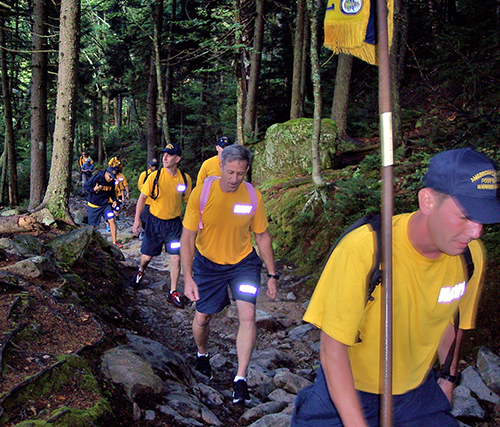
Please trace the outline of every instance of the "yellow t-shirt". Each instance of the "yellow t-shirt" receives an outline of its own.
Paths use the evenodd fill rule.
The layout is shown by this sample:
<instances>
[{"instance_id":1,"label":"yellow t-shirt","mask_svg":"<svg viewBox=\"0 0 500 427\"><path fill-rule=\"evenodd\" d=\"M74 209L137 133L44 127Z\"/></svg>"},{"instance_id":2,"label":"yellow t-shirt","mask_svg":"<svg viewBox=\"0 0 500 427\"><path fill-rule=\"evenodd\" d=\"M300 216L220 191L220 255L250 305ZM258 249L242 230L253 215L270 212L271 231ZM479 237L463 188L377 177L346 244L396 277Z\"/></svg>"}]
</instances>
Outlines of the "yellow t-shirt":
<instances>
[{"instance_id":1,"label":"yellow t-shirt","mask_svg":"<svg viewBox=\"0 0 500 427\"><path fill-rule=\"evenodd\" d=\"M426 377L436 359L438 345L445 329L460 306L460 329L470 329L474 327L485 261L484 248L478 240L469 243L475 268L472 279L466 285L467 273L461 256L450 256L443 254L437 259L428 259L417 252L409 241L407 229L411 213L393 217L393 394L402 394L419 386ZM374 232L366 225L351 232L341 241L332 254L323 272L304 316L304 320L315 325L337 341L347 345L356 389L377 394L382 393L383 377L381 355L383 340L383 326L381 320L382 295L380 284L373 293L374 301L370 301L365 305L369 272L374 261Z\"/></svg>"},{"instance_id":2,"label":"yellow t-shirt","mask_svg":"<svg viewBox=\"0 0 500 427\"><path fill-rule=\"evenodd\" d=\"M198 174L197 179L196 186L200 186L208 176L223 176L220 167L220 161L216 154L216 156L210 158L203 162Z\"/></svg>"},{"instance_id":3,"label":"yellow t-shirt","mask_svg":"<svg viewBox=\"0 0 500 427\"><path fill-rule=\"evenodd\" d=\"M115 186L115 193L118 199L119 196L120 197L123 191L128 185L127 179L126 178L122 173L118 173L117 175L116 173Z\"/></svg>"},{"instance_id":4,"label":"yellow t-shirt","mask_svg":"<svg viewBox=\"0 0 500 427\"><path fill-rule=\"evenodd\" d=\"M151 173L141 189L141 193L147 196L151 196L154 180L157 173L161 173L158 183L157 192L158 196L155 200L151 199L150 208L150 213L161 219L166 220L179 217L181 213L181 202L184 192L184 201L188 203L192 188L192 182L190 176L186 174L186 184L187 188L184 189L184 181L180 170L177 170L175 176L170 175L167 171L163 169Z\"/></svg>"},{"instance_id":5,"label":"yellow t-shirt","mask_svg":"<svg viewBox=\"0 0 500 427\"><path fill-rule=\"evenodd\" d=\"M243 182L235 193L225 193L221 190L219 180L214 180L211 185L210 191L202 217L203 229L199 230L196 239L196 247L201 254L213 262L221 265L236 264L250 254L253 249L251 242L250 230L259 234L267 231L268 225L261 193L256 189L258 204L256 213L234 213L235 207L251 207L251 201L246 186ZM196 186L186 208L183 225L188 230L197 231L200 217L199 201L203 185Z\"/></svg>"}]
</instances>

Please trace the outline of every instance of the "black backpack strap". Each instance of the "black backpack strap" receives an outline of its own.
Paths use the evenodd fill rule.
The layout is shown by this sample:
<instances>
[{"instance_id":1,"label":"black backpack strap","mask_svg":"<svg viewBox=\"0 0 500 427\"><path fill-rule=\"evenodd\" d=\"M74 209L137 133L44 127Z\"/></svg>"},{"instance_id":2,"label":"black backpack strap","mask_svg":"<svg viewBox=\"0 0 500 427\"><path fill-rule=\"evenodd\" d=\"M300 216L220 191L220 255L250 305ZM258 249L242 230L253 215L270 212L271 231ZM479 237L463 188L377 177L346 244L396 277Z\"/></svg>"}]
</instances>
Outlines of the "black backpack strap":
<instances>
[{"instance_id":1,"label":"black backpack strap","mask_svg":"<svg viewBox=\"0 0 500 427\"><path fill-rule=\"evenodd\" d=\"M381 227L381 215L377 214L370 219L369 223L376 234L376 252L375 263L372 269L369 280L368 293L368 300L373 301L372 294L377 286L381 283L382 273L380 266L381 264L381 250L382 246Z\"/></svg>"},{"instance_id":2,"label":"black backpack strap","mask_svg":"<svg viewBox=\"0 0 500 427\"><path fill-rule=\"evenodd\" d=\"M145 183L150 174L149 169L146 169L145 173L146 171L145 177L143 181L143 185Z\"/></svg>"},{"instance_id":3,"label":"black backpack strap","mask_svg":"<svg viewBox=\"0 0 500 427\"><path fill-rule=\"evenodd\" d=\"M468 276L467 280L471 279L474 273L474 265L471 253L469 246L467 246L465 250L462 254L462 259L466 267Z\"/></svg>"},{"instance_id":4,"label":"black backpack strap","mask_svg":"<svg viewBox=\"0 0 500 427\"><path fill-rule=\"evenodd\" d=\"M184 183L185 188L187 189L187 182L186 175L183 171L179 169L180 172L182 176ZM183 198L185 195L186 190L185 190L182 195Z\"/></svg>"},{"instance_id":5,"label":"black backpack strap","mask_svg":"<svg viewBox=\"0 0 500 427\"><path fill-rule=\"evenodd\" d=\"M158 182L161 174L162 168L158 169L158 170L153 182L153 185L150 197L154 200L155 200L158 198L159 194L159 189Z\"/></svg>"}]
</instances>

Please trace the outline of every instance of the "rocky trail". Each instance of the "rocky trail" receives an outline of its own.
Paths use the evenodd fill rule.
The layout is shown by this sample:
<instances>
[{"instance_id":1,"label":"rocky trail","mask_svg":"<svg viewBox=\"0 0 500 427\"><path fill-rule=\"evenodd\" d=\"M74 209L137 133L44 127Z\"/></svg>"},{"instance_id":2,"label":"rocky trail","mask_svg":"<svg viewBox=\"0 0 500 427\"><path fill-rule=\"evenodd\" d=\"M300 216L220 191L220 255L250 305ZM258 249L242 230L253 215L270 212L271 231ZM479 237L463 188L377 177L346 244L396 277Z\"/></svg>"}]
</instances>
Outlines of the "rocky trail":
<instances>
[{"instance_id":1,"label":"rocky trail","mask_svg":"<svg viewBox=\"0 0 500 427\"><path fill-rule=\"evenodd\" d=\"M257 305L258 335L248 380L252 397L251 407L231 404L232 382L235 374L236 360L235 343L238 324L235 307L232 305L212 319L209 347L214 378L210 380L196 372L192 373L196 380L214 389L220 396L208 405L222 425L245 425L256 419L256 414L241 418L250 408L255 408L266 401L275 402L258 412L257 419L269 413L282 413L281 421L288 425L295 393L312 379L319 357L319 332L309 325L302 326L302 318L309 296L301 295L300 286L307 278L294 276L292 270L278 261L279 270L282 274L279 284L277 298L271 301L262 290L259 294ZM190 325L194 315L194 305L188 302L184 309L179 309L168 303L166 299L170 286L169 269L169 256L163 253L151 262L138 290L127 289L133 293L132 303L137 334L156 341L182 357L190 368L194 368L196 349ZM132 278L139 264L141 241L131 232L136 205L132 202L121 211L117 224L117 240L123 243L122 252L126 261L121 264L126 268L127 277ZM288 392L272 383L278 369L301 377L294 380L298 382ZM141 407L141 420L146 421L146 411L153 425L165 425L157 418L162 415L157 409ZM74 201L73 210L85 209L85 201ZM101 223L100 233L110 241L110 234L105 231L104 222ZM183 294L182 273L178 289ZM269 400L270 392L275 392L275 400ZM278 425L276 419L268 425ZM203 425L218 425L211 421ZM295 333L288 332L295 328ZM266 280L263 274L262 283Z\"/></svg>"},{"instance_id":2,"label":"rocky trail","mask_svg":"<svg viewBox=\"0 0 500 427\"><path fill-rule=\"evenodd\" d=\"M166 302L170 286L169 258L165 253L152 260L138 290L129 285L139 264L141 242L132 232L135 204L131 203L120 212L117 239L124 244L120 251L114 246L103 222L97 231L86 226L69 232L54 229L23 235L14 233L0 238L0 364L3 368L0 384L0 425L8 427L19 426L134 426L141 427L164 426L288 426L297 392L312 382L319 363L319 330L301 320L310 296L303 285L307 278L296 275L293 268L278 259L277 266L280 276L277 299L270 300L262 288L257 301L257 339L247 378L252 400L248 406L232 404L232 386L236 365L235 341L238 323L234 304L212 318L209 345L213 375L212 381L194 370L196 349L191 329L194 307L191 303L181 310ZM500 426L500 357L483 346L475 360L461 361L462 381L456 389L453 412L468 427ZM72 198L71 210L77 223L84 225L86 202L80 198ZM178 288L183 293L182 274Z\"/></svg>"}]
</instances>

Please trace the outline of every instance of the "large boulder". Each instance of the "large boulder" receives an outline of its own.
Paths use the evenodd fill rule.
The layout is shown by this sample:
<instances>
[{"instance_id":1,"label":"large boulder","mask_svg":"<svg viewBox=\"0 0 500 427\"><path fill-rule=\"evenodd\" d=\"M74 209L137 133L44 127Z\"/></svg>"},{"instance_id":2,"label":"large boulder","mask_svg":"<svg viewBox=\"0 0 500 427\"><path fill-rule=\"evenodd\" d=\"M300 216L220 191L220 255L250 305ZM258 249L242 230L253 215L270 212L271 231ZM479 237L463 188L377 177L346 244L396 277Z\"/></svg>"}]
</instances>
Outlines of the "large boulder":
<instances>
[{"instance_id":1,"label":"large boulder","mask_svg":"<svg viewBox=\"0 0 500 427\"><path fill-rule=\"evenodd\" d=\"M311 143L314 123L312 119L303 118L275 124L268 128L263 142L255 146L255 152L252 171L252 180L259 183L282 176L289 177L310 173L312 168L311 153ZM322 119L319 149L320 162L322 170L332 168L336 151L343 151L355 148L349 144L342 142L338 136L336 123L329 119Z\"/></svg>"}]
</instances>

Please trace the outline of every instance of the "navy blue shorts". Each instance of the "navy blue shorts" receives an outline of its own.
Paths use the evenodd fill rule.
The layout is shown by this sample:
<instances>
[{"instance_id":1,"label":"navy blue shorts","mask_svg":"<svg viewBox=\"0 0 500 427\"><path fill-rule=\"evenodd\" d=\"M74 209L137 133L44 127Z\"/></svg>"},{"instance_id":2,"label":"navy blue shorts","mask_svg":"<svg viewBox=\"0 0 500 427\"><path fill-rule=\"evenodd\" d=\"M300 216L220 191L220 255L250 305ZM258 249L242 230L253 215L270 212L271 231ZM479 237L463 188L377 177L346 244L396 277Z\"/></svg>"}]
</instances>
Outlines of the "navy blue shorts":
<instances>
[{"instance_id":1,"label":"navy blue shorts","mask_svg":"<svg viewBox=\"0 0 500 427\"><path fill-rule=\"evenodd\" d=\"M92 207L87 204L88 225L95 226L93 227L98 227L100 223L101 216L103 216L106 220L111 219L115 217L111 203L100 207Z\"/></svg>"},{"instance_id":2,"label":"navy blue shorts","mask_svg":"<svg viewBox=\"0 0 500 427\"><path fill-rule=\"evenodd\" d=\"M399 427L458 427L458 423L451 414L451 404L437 382L432 371L419 387L404 394L393 396L393 425ZM322 426L337 427L344 426L327 390L326 380L321 366L317 372L317 376L314 384L300 391L296 398L290 427L318 427ZM370 427L379 427L379 417L381 395L357 391L362 406L365 418Z\"/></svg>"},{"instance_id":3,"label":"navy blue shorts","mask_svg":"<svg viewBox=\"0 0 500 427\"><path fill-rule=\"evenodd\" d=\"M143 211L141 213L140 219L144 224L146 223L148 218L150 214L150 206L149 204L145 204Z\"/></svg>"},{"instance_id":4,"label":"navy blue shorts","mask_svg":"<svg viewBox=\"0 0 500 427\"><path fill-rule=\"evenodd\" d=\"M182 232L182 223L179 217L167 220L160 219L149 213L145 227L145 232L141 247L141 253L152 257L160 255L164 244L165 246L165 250L168 254L175 255L179 255L180 251L180 239Z\"/></svg>"},{"instance_id":5,"label":"navy blue shorts","mask_svg":"<svg viewBox=\"0 0 500 427\"><path fill-rule=\"evenodd\" d=\"M260 284L260 274L262 266L262 261L254 249L252 252L237 264L227 265L223 265L215 263L204 257L198 252L196 252L193 263L193 278L198 287L200 299L196 303L196 310L201 313L208 314L214 314L220 312L230 303L228 287L230 287L233 300L242 300L255 304Z\"/></svg>"}]
</instances>

